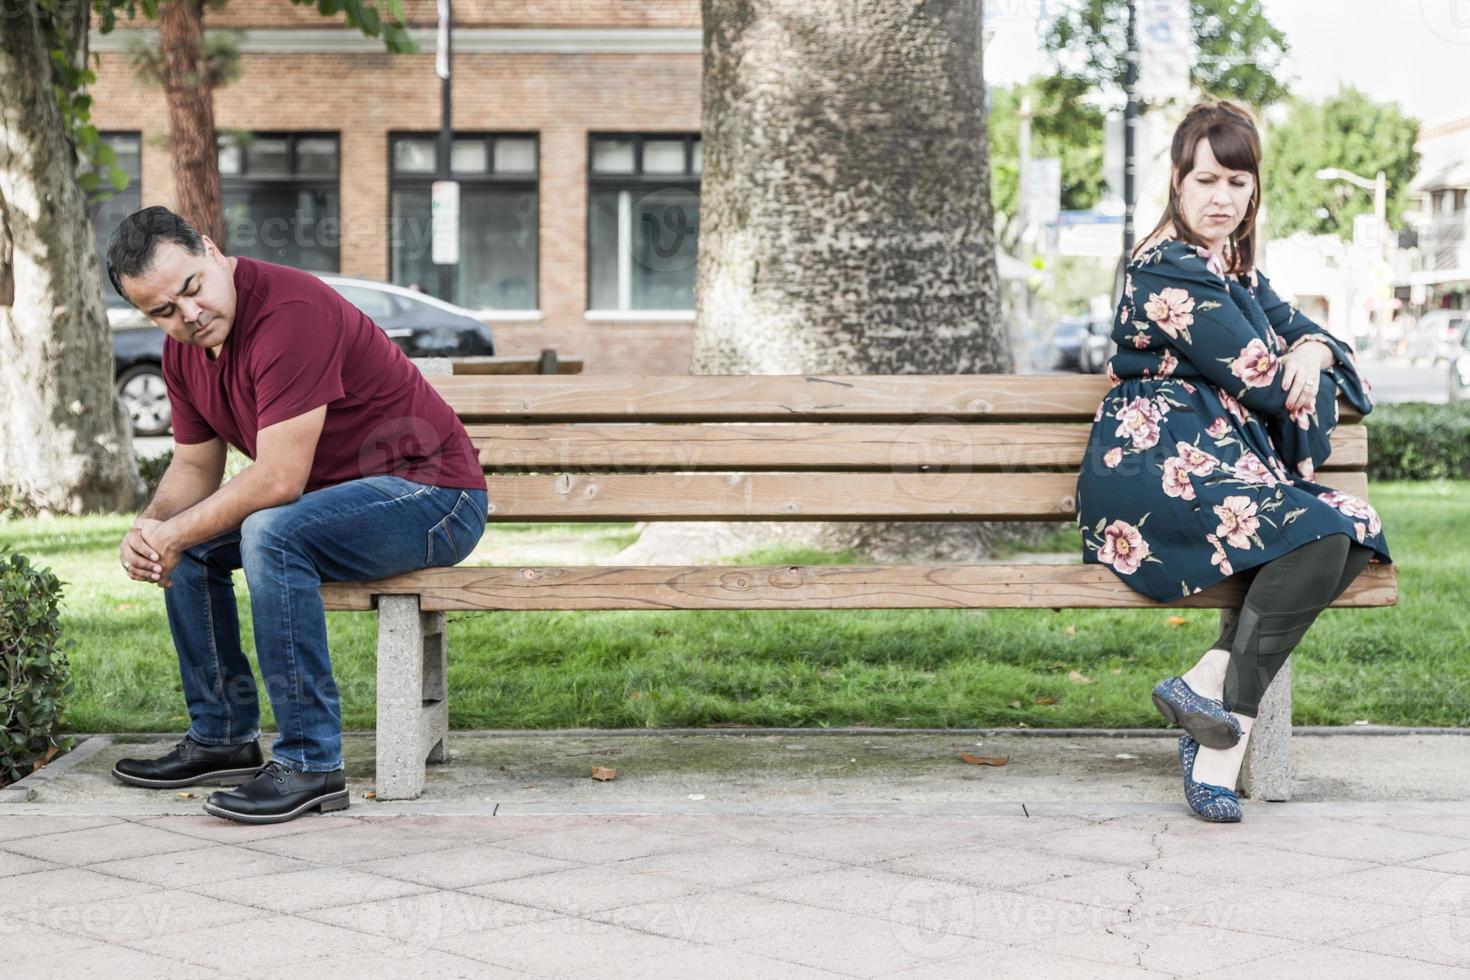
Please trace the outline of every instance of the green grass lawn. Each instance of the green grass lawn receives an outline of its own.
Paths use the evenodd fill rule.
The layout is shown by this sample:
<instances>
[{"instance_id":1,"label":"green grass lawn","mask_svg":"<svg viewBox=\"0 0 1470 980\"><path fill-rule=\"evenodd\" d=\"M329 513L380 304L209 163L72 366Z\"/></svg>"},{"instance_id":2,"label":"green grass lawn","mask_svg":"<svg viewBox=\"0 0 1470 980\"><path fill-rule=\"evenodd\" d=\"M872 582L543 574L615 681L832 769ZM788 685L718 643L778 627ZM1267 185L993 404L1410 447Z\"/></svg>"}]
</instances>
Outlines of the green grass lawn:
<instances>
[{"instance_id":1,"label":"green grass lawn","mask_svg":"<svg viewBox=\"0 0 1470 980\"><path fill-rule=\"evenodd\" d=\"M806 726L1161 726L1147 695L1156 680L1185 668L1214 640L1218 616L1213 610L1102 611L620 612L450 614L450 722L456 728L649 727L734 723ZM1400 604L1393 608L1326 612L1294 657L1296 722L1470 725L1470 482L1376 484L1373 493L1399 566ZM63 624L70 644L76 689L67 718L72 731L182 731L187 721L160 591L123 578L115 548L130 521L120 516L0 522L0 542L52 568L67 585ZM493 526L470 563L556 563L613 554L636 537L628 525L506 526ZM328 625L347 728L372 728L374 721L375 616L334 612ZM758 555L761 561L811 563L827 556L776 549ZM242 575L237 577L246 648L252 643ZM1053 546L1071 551L1070 531L1053 539Z\"/></svg>"}]
</instances>

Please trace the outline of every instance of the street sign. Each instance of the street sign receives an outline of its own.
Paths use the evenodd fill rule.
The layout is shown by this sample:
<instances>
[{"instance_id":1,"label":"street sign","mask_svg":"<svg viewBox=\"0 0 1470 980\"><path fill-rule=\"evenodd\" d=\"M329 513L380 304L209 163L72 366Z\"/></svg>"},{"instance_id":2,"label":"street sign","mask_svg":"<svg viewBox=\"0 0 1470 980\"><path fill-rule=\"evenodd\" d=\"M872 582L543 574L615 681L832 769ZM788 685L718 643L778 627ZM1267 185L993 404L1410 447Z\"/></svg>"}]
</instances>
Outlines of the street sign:
<instances>
[{"instance_id":1,"label":"street sign","mask_svg":"<svg viewBox=\"0 0 1470 980\"><path fill-rule=\"evenodd\" d=\"M1137 90L1139 97L1148 102L1159 102L1188 97L1190 93L1190 70L1193 56L1190 20L1190 0L1137 0L1139 25L1139 79Z\"/></svg>"},{"instance_id":2,"label":"street sign","mask_svg":"<svg viewBox=\"0 0 1470 980\"><path fill-rule=\"evenodd\" d=\"M1040 224L1046 224L1056 220L1060 210L1061 162L1059 158L1043 158L1030 160L1027 169L1027 186L1023 189L1026 196L1025 211L1028 221Z\"/></svg>"},{"instance_id":3,"label":"street sign","mask_svg":"<svg viewBox=\"0 0 1470 980\"><path fill-rule=\"evenodd\" d=\"M1353 244L1359 247L1378 248L1380 244L1380 236L1377 216L1370 214L1361 214L1354 217L1353 226Z\"/></svg>"},{"instance_id":4,"label":"street sign","mask_svg":"<svg viewBox=\"0 0 1470 980\"><path fill-rule=\"evenodd\" d=\"M432 262L437 265L457 265L459 261L459 186L456 181L433 181L431 192L431 225L432 231L431 254Z\"/></svg>"}]
</instances>

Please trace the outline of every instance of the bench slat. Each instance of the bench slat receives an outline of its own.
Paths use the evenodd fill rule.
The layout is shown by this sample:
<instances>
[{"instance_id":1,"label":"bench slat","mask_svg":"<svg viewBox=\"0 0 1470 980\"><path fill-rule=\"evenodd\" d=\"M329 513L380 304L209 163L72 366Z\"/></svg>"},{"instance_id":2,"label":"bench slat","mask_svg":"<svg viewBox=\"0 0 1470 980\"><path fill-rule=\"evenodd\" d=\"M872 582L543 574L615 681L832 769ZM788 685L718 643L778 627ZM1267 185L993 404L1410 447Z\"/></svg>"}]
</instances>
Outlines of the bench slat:
<instances>
[{"instance_id":1,"label":"bench slat","mask_svg":"<svg viewBox=\"0 0 1470 980\"><path fill-rule=\"evenodd\" d=\"M537 375L543 359L538 355L497 355L493 356L464 356L451 358L453 375L481 376L486 375ZM577 355L558 357L556 373L560 375L580 374L583 369L583 359Z\"/></svg>"},{"instance_id":2,"label":"bench slat","mask_svg":"<svg viewBox=\"0 0 1470 980\"><path fill-rule=\"evenodd\" d=\"M487 476L491 522L555 521L735 520L808 521L876 520L1066 520L1075 518L1075 473L886 473L831 473L819 479L800 473L727 473L586 474ZM1367 499L1367 474L1360 472L1341 472L1323 476L1333 488Z\"/></svg>"},{"instance_id":3,"label":"bench slat","mask_svg":"<svg viewBox=\"0 0 1470 980\"><path fill-rule=\"evenodd\" d=\"M465 422L519 419L551 421L713 421L892 420L953 419L1091 421L1099 403L1111 386L1106 377L1086 375L909 375L837 377L801 376L688 376L646 377L585 375L574 379L551 376L448 376L428 379ZM1344 402L1340 404L1342 422L1350 423L1360 417Z\"/></svg>"},{"instance_id":4,"label":"bench slat","mask_svg":"<svg viewBox=\"0 0 1470 980\"><path fill-rule=\"evenodd\" d=\"M551 424L473 424L466 427L480 454L481 465L488 471L636 469L697 470L782 470L803 471L912 470L922 467L1014 469L1080 469L1091 426L1059 423L955 424L689 424L685 425ZM1367 460L1367 428L1355 425L1341 427L1333 436L1333 453L1323 470L1363 470Z\"/></svg>"},{"instance_id":5,"label":"bench slat","mask_svg":"<svg viewBox=\"0 0 1470 980\"><path fill-rule=\"evenodd\" d=\"M423 611L500 610L963 608L1238 608L1248 583L1238 579L1163 605L1126 587L1110 569L1098 565L995 564L931 566L831 566L717 567L695 566L570 567L460 567L429 569L369 583L335 583L321 587L328 610L370 610L374 594L419 594ZM1396 566L1371 564L1333 605L1339 607L1387 606L1396 602Z\"/></svg>"}]
</instances>

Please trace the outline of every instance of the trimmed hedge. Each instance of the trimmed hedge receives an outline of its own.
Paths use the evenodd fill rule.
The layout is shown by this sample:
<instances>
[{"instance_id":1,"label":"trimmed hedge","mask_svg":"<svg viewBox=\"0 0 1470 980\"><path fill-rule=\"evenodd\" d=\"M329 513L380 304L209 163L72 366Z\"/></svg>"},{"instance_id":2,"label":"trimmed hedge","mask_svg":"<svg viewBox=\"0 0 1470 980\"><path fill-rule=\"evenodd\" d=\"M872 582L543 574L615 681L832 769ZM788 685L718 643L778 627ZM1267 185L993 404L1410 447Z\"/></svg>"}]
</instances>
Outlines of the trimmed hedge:
<instances>
[{"instance_id":1,"label":"trimmed hedge","mask_svg":"<svg viewBox=\"0 0 1470 980\"><path fill-rule=\"evenodd\" d=\"M70 666L59 639L59 604L62 592L61 583L49 569L33 566L26 557L0 550L0 701L0 787L19 780L55 753L70 746L71 739L58 739L65 699L70 695Z\"/></svg>"},{"instance_id":2,"label":"trimmed hedge","mask_svg":"<svg viewBox=\"0 0 1470 980\"><path fill-rule=\"evenodd\" d=\"M1439 404L1416 402L1377 404L1363 422L1368 428L1369 450L1368 474L1371 480L1422 480L1470 478L1470 402Z\"/></svg>"}]
</instances>

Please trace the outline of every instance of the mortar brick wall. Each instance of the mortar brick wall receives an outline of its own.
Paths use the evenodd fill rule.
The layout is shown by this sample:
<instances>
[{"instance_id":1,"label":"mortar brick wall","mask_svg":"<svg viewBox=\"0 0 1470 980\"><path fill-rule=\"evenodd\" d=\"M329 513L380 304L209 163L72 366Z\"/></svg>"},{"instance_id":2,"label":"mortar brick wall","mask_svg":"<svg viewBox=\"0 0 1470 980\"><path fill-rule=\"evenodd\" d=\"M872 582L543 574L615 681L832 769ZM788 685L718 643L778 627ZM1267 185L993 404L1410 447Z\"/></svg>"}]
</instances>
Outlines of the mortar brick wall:
<instances>
[{"instance_id":1,"label":"mortar brick wall","mask_svg":"<svg viewBox=\"0 0 1470 980\"><path fill-rule=\"evenodd\" d=\"M453 16L456 26L520 28L564 27L590 28L633 27L697 27L701 24L699 0L454 0ZM220 10L206 10L207 24L216 27L244 28L265 27L322 27L335 21L318 14L314 4L298 5L286 0L231 0ZM405 19L410 26L434 26L438 20L435 0L403 0ZM380 13L387 12L384 4L376 3ZM345 23L340 13L335 22Z\"/></svg>"},{"instance_id":2,"label":"mortar brick wall","mask_svg":"<svg viewBox=\"0 0 1470 980\"><path fill-rule=\"evenodd\" d=\"M538 133L540 154L539 209L539 321L491 320L501 354L528 354L546 347L584 356L588 373L688 373L693 321L588 321L586 274L587 142L590 131L697 132L700 127L700 55L691 53L455 53L454 129L469 131L528 131ZM437 129L441 104L433 54L397 55L376 52L245 53L240 56L240 79L214 93L217 129L326 131L340 134L341 272L386 282L388 275L388 140L390 131ZM526 0L462 0L454 6L458 26L698 27L698 4L687 0ZM166 142L167 115L160 89L135 79L127 54L101 53L92 119L102 130L142 130L142 204L173 204L173 185ZM232 0L222 11L206 13L210 27L321 27L329 23L311 7L298 8L282 0ZM411 19L433 16L433 0L413 0L405 5ZM577 20L557 20L581 11Z\"/></svg>"}]
</instances>

